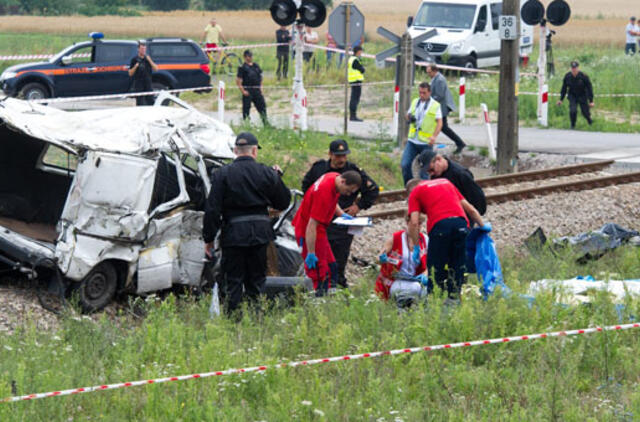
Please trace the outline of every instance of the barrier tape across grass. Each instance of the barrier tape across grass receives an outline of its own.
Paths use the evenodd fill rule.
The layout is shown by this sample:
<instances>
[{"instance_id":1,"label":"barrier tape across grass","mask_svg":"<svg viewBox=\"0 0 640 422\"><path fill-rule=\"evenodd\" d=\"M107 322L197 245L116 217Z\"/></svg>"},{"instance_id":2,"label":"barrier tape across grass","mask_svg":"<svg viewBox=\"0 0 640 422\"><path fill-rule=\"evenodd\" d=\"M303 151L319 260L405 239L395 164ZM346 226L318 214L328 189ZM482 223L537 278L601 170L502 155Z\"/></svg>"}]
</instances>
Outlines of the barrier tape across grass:
<instances>
[{"instance_id":1,"label":"barrier tape across grass","mask_svg":"<svg viewBox=\"0 0 640 422\"><path fill-rule=\"evenodd\" d=\"M361 359L388 356L393 356L432 351L486 345L491 344L510 343L520 341L540 339L551 337L561 337L595 333L597 332L625 330L636 328L640 328L640 322L627 324L543 333L454 343L400 349L339 356L317 359L233 369L177 376L101 385L85 387L3 398L0 403L6 403L70 395L154 384L220 376L256 372L293 367L304 366L343 361L351 361Z\"/></svg>"}]
</instances>

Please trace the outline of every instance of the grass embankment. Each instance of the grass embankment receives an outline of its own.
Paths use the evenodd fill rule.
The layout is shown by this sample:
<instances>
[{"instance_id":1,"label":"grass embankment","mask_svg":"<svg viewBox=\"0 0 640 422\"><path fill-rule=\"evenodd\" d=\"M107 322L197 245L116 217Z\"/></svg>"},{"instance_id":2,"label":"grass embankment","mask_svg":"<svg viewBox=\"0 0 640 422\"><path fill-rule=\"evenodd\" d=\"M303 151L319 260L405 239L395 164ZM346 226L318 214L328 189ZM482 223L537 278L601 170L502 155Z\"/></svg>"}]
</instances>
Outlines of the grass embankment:
<instances>
[{"instance_id":1,"label":"grass embankment","mask_svg":"<svg viewBox=\"0 0 640 422\"><path fill-rule=\"evenodd\" d=\"M560 338L434 352L230 376L0 405L0 420L263 420L569 420L633 420L640 412L640 354L640 336L634 332L614 332L567 338ZM40 332L32 325L4 338L0 350L0 397L92 385L333 356L344 354L579 328L625 322L640 314L640 301L628 300L620 317L605 294L593 294L593 304L569 307L557 305L558 292L541 295L532 307L516 295L506 299L495 297L486 302L472 294L466 295L460 307L446 308L439 297L431 297L428 305L403 314L372 296L372 276L350 291L322 300L296 299L294 305L272 308L257 316L248 311L238 324L224 318L208 319L208 297L200 301L169 298L161 302L150 300L138 305L146 311L144 319L125 313L112 320L63 317L60 332ZM516 291L526 291L528 281L548 277L563 278L582 273L618 273L615 277L639 277L640 250L626 247L586 267L578 267L570 256L526 258L511 255L503 259L506 283Z\"/></svg>"}]
</instances>

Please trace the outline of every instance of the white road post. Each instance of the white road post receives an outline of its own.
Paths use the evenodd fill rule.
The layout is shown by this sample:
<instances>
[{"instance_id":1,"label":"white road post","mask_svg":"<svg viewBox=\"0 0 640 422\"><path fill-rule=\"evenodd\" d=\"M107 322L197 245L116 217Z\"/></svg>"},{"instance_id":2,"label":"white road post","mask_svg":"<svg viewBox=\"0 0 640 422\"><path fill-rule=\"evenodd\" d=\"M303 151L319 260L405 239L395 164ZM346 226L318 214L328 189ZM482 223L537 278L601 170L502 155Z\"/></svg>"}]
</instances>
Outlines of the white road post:
<instances>
[{"instance_id":1,"label":"white road post","mask_svg":"<svg viewBox=\"0 0 640 422\"><path fill-rule=\"evenodd\" d=\"M492 132L489 115L488 108L486 104L482 102L481 106L483 113L483 117L485 124L487 132L488 147L489 157L492 160L496 160L496 153L495 144L493 138Z\"/></svg>"},{"instance_id":2,"label":"white road post","mask_svg":"<svg viewBox=\"0 0 640 422\"><path fill-rule=\"evenodd\" d=\"M225 87L225 82L221 80L219 81L218 94L218 120L219 120L224 123L225 101L225 94L226 96Z\"/></svg>"},{"instance_id":3,"label":"white road post","mask_svg":"<svg viewBox=\"0 0 640 422\"><path fill-rule=\"evenodd\" d=\"M293 107L292 120L292 129L299 129L303 131L307 131L307 96L303 81L303 43L304 25L300 24L301 25L294 24L295 46L295 73L293 83L293 94L291 102Z\"/></svg>"},{"instance_id":4,"label":"white road post","mask_svg":"<svg viewBox=\"0 0 640 422\"><path fill-rule=\"evenodd\" d=\"M466 106L465 96L466 90L466 81L465 77L461 77L460 79L459 88L459 106L458 104L459 112L459 118L460 122L464 122L465 118Z\"/></svg>"},{"instance_id":5,"label":"white road post","mask_svg":"<svg viewBox=\"0 0 640 422\"><path fill-rule=\"evenodd\" d=\"M399 86L396 85L395 88L393 99L393 112L392 129L392 133L396 134L398 130L399 108Z\"/></svg>"},{"instance_id":6,"label":"white road post","mask_svg":"<svg viewBox=\"0 0 640 422\"><path fill-rule=\"evenodd\" d=\"M537 65L538 67L537 77L538 79L538 92L537 111L537 115L540 122L542 118L542 95L543 87L546 83L546 40L547 30L546 26L540 25L539 48L539 56Z\"/></svg>"},{"instance_id":7,"label":"white road post","mask_svg":"<svg viewBox=\"0 0 640 422\"><path fill-rule=\"evenodd\" d=\"M549 85L545 84L542 89L541 102L541 116L539 121L540 123L543 127L547 127L548 125L548 86Z\"/></svg>"}]
</instances>

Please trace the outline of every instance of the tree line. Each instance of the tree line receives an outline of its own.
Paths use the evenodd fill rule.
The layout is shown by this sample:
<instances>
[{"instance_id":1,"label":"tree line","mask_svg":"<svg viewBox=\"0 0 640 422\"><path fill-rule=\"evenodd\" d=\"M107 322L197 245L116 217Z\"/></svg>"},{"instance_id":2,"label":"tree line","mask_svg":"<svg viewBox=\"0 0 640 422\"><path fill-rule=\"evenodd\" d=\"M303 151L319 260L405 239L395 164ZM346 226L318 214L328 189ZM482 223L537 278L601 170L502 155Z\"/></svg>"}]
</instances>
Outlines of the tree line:
<instances>
[{"instance_id":1,"label":"tree line","mask_svg":"<svg viewBox=\"0 0 640 422\"><path fill-rule=\"evenodd\" d=\"M7 15L41 15L48 16L77 14L90 16L97 15L110 15L135 16L146 10L164 11L193 9L194 10L244 10L249 9L260 10L267 10L271 4L273 0L0 0L0 14ZM331 5L332 0L322 0L326 5Z\"/></svg>"}]
</instances>

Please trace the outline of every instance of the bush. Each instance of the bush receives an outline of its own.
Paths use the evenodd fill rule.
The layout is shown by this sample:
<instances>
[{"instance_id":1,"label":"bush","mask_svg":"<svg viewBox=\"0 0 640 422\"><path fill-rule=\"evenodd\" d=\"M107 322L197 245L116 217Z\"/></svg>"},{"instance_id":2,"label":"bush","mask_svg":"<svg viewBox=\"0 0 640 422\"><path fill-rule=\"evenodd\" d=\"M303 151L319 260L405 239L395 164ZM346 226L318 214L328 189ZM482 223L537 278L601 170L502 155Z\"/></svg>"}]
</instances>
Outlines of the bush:
<instances>
[{"instance_id":1,"label":"bush","mask_svg":"<svg viewBox=\"0 0 640 422\"><path fill-rule=\"evenodd\" d=\"M142 0L142 4L152 10L168 11L173 10L184 10L189 8L190 0Z\"/></svg>"},{"instance_id":2,"label":"bush","mask_svg":"<svg viewBox=\"0 0 640 422\"><path fill-rule=\"evenodd\" d=\"M205 10L234 10L257 9L268 9L271 5L273 0L203 0ZM332 5L332 0L322 0L325 5L330 6Z\"/></svg>"}]
</instances>

